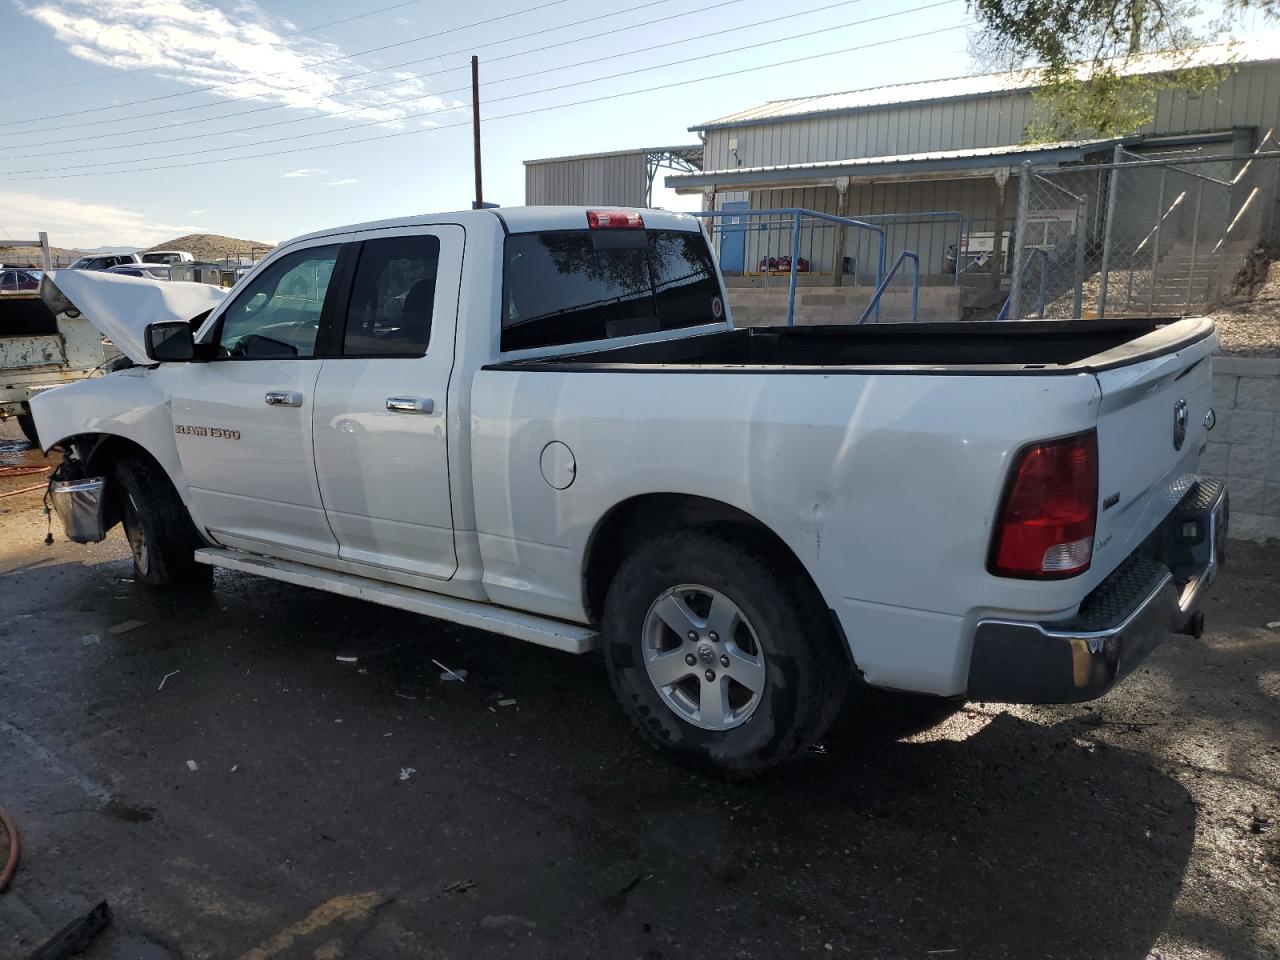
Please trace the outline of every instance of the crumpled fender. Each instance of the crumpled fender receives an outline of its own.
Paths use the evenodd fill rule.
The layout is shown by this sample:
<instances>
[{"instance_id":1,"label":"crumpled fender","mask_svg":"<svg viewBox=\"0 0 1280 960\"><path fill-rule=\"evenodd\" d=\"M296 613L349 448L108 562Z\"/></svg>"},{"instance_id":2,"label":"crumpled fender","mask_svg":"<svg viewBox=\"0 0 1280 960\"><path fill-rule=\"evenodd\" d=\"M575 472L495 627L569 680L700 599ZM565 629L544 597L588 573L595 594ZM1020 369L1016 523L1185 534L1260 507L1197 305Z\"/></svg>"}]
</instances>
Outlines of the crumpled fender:
<instances>
[{"instance_id":1,"label":"crumpled fender","mask_svg":"<svg viewBox=\"0 0 1280 960\"><path fill-rule=\"evenodd\" d=\"M173 429L167 380L172 371L143 367L135 367L44 391L32 398L31 406L42 448L46 451L71 437L83 434L104 434L129 440L149 453L165 471L190 511L187 489Z\"/></svg>"}]
</instances>

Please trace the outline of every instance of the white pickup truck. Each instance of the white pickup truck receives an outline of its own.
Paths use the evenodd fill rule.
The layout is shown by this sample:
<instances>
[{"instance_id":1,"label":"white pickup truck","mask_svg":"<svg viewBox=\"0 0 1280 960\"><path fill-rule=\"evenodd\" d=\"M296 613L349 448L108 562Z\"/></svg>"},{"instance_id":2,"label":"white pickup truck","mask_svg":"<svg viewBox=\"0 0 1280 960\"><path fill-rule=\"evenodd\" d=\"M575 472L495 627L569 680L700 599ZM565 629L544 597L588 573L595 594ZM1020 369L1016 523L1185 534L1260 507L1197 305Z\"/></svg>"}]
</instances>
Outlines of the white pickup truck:
<instances>
[{"instance_id":1,"label":"white pickup truck","mask_svg":"<svg viewBox=\"0 0 1280 960\"><path fill-rule=\"evenodd\" d=\"M39 393L56 386L96 375L106 359L101 336L94 326L76 311L54 313L34 290L0 293L0 421L15 417L23 434L33 443L38 442L30 407L30 400Z\"/></svg>"},{"instance_id":2,"label":"white pickup truck","mask_svg":"<svg viewBox=\"0 0 1280 960\"><path fill-rule=\"evenodd\" d=\"M1214 326L1207 320L975 323L735 329L705 235L694 217L656 211L519 208L423 216L327 230L281 245L191 331L198 304L173 304L168 323L130 311L131 297L151 281L99 276L78 282L114 286L85 309L137 366L40 395L33 404L42 445L64 451L53 498L72 538L91 541L122 521L140 580L159 586L207 583L211 566L236 569L472 625L577 653L599 645L620 702L649 744L730 776L753 774L798 753L822 735L854 676L873 686L1000 702L1076 702L1102 695L1169 632L1199 632L1198 600L1217 572L1227 521L1226 488L1195 473L1209 428Z\"/></svg>"}]
</instances>

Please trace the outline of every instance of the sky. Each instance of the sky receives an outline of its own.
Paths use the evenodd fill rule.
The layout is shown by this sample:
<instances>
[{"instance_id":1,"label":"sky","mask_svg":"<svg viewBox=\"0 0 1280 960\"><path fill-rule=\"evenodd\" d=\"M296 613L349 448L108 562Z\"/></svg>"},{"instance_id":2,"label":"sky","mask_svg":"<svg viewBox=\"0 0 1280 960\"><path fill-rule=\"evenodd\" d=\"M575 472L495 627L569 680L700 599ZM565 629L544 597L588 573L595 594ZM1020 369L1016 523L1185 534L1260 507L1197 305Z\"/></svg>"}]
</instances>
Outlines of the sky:
<instances>
[{"instance_id":1,"label":"sky","mask_svg":"<svg viewBox=\"0 0 1280 960\"><path fill-rule=\"evenodd\" d=\"M531 0L477 0L468 4L410 0L0 0L0 60L6 67L5 109L0 117L0 236L25 239L44 229L55 246L151 245L189 232L213 232L270 243L337 224L469 207L473 194L469 56L480 57L485 200L509 206L523 203L525 159L697 141L689 126L769 100L971 73L964 0ZM654 205L684 207L698 200L658 190Z\"/></svg>"}]
</instances>

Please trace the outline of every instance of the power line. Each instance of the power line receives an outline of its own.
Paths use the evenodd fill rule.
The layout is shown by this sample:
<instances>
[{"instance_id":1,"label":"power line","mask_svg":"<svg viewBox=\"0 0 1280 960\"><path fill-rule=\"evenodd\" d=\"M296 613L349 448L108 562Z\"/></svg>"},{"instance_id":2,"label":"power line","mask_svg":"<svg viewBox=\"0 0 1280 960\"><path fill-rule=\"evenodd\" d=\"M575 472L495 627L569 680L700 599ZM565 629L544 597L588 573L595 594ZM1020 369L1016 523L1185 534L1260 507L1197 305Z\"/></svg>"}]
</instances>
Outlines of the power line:
<instances>
[{"instance_id":1,"label":"power line","mask_svg":"<svg viewBox=\"0 0 1280 960\"><path fill-rule=\"evenodd\" d=\"M607 81L770 46L827 32L832 28L820 28L789 36L762 41L725 50L632 69L600 77L578 80L530 91L488 99L489 103L502 102ZM86 166L100 167L149 162L242 149L243 144L230 144L198 150L191 150L176 154L108 161L98 164L11 171L0 171L0 175L16 175L82 169ZM257 141L261 145L278 143L363 129L384 125L387 121L377 120L345 126L335 129L288 135L270 140ZM918 13L950 4L952 0L937 0L933 3L851 22L839 29L857 27L901 16ZM400 117L397 121L414 120L450 112L462 108L455 106L428 110ZM298 121L291 119L244 129L259 129ZM158 141L164 143L176 141Z\"/></svg>"},{"instance_id":2,"label":"power line","mask_svg":"<svg viewBox=\"0 0 1280 960\"><path fill-rule=\"evenodd\" d=\"M416 94L411 96L357 106L346 110L332 112L327 114L299 117L231 129L122 144L90 147L68 150L64 149L31 154L21 154L5 158L0 162L54 156L59 156L151 146L239 133L322 119L386 107L426 99L428 95ZM769 18L752 23L728 28L626 51L618 51L604 56L490 80L487 85L515 81L625 57L741 31L763 25L776 25L776 18ZM643 70L661 69L715 56L742 51L850 28L878 21L951 4L952 0L940 0L935 3L879 16L816 29L700 56L646 67ZM565 87L612 78L605 77L490 99L491 103L561 89ZM793 16L798 17L865 2L864 0L841 0L835 3L795 12ZM469 84L446 90L438 91L429 96L441 97L470 90ZM406 119L461 109L465 105L434 109L425 113L409 115ZM53 141L48 145L70 143L85 140L99 139L99 137L90 136ZM170 129L176 125L171 124L131 131L137 133L152 130ZM366 126L373 126L392 121L373 121ZM523 51L510 56L522 56L536 51ZM311 134L302 134L298 136L319 135L328 131L318 131ZM264 109L280 109L273 107ZM250 113L259 111L245 111Z\"/></svg>"},{"instance_id":3,"label":"power line","mask_svg":"<svg viewBox=\"0 0 1280 960\"><path fill-rule=\"evenodd\" d=\"M175 93L49 115L43 118L30 118L0 122L1 127L47 119L56 119L98 112L105 109L122 109L126 107L167 100L255 82L289 73L343 61L454 33L469 28L488 24L535 12L564 3L568 0L544 0L544 2L507 14L465 24L434 33L398 41L349 54L315 61L301 66L264 74L258 74L224 84L216 84ZM649 0L636 6L600 16L616 15L669 2L672 0ZM546 29L564 29L560 26Z\"/></svg>"},{"instance_id":4,"label":"power line","mask_svg":"<svg viewBox=\"0 0 1280 960\"><path fill-rule=\"evenodd\" d=\"M795 64L931 36L971 26L974 22L970 20L949 26L830 51L730 71L623 92L493 116L488 121L509 119L660 91ZM54 173L44 176L24 178L29 180L62 179L171 170L242 160L259 159L388 140L447 129L470 126L470 120L427 128L402 131L327 144L312 145L233 157L201 160L178 164L167 164L150 167L135 167L123 170L93 171L78 173ZM0 182L8 182L9 175L0 176ZM82 167L63 168L76 171Z\"/></svg>"},{"instance_id":5,"label":"power line","mask_svg":"<svg viewBox=\"0 0 1280 960\"><path fill-rule=\"evenodd\" d=\"M580 20L572 24L555 26L382 67L334 78L333 82L380 73L457 54L469 54L482 49L577 26L645 8L668 0L654 0L629 8ZM740 3L745 0L720 0L711 4L642 22L492 58L487 63L494 63L662 23ZM123 119L136 120L187 112L227 103L261 99L261 93L231 98L221 98L210 103L186 106L136 115L132 117L79 122L24 131L13 131L9 135L39 134L59 130L118 123ZM113 132L78 138L11 145L20 148L84 141L88 139L147 132L291 107L291 103L270 105L226 114L215 117L199 118L127 131ZM466 63L457 66L388 81L334 94L335 97L455 71L469 69ZM286 93L311 88L313 84L308 83L293 87L281 88L275 93Z\"/></svg>"},{"instance_id":6,"label":"power line","mask_svg":"<svg viewBox=\"0 0 1280 960\"><path fill-rule=\"evenodd\" d=\"M400 2L361 13L314 25L278 35L281 39L285 39L403 8L423 2L423 0L402 0ZM154 67L147 66L106 73L83 79L32 90L18 91L18 95L27 96L59 89L117 79L130 75L152 71Z\"/></svg>"}]
</instances>

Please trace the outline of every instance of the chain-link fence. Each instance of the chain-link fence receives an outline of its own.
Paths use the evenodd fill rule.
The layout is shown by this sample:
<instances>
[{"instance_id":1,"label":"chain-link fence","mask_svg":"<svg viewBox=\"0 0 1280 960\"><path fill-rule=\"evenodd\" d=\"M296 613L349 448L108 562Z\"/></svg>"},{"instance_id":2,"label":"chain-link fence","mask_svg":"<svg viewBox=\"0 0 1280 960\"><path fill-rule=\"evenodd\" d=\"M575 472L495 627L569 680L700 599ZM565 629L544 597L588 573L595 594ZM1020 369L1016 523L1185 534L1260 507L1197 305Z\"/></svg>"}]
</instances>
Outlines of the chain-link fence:
<instances>
[{"instance_id":1,"label":"chain-link fence","mask_svg":"<svg viewBox=\"0 0 1280 960\"><path fill-rule=\"evenodd\" d=\"M1046 168L1024 167L1020 175L1011 291L1007 306L1008 319L1174 316L1208 312L1222 303L1255 248L1276 241L1277 188L1280 183L1280 144L1269 134L1254 153L1228 156L1174 153L1137 155L1119 147L1111 164Z\"/></svg>"}]
</instances>

